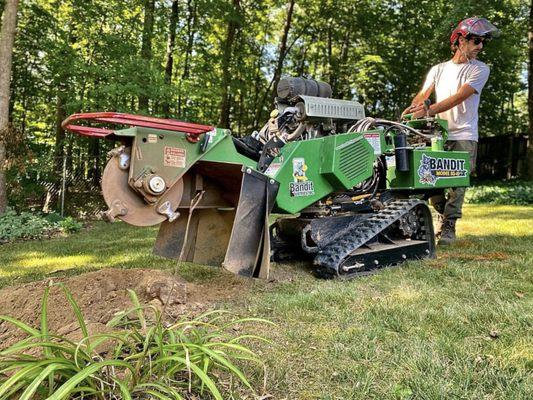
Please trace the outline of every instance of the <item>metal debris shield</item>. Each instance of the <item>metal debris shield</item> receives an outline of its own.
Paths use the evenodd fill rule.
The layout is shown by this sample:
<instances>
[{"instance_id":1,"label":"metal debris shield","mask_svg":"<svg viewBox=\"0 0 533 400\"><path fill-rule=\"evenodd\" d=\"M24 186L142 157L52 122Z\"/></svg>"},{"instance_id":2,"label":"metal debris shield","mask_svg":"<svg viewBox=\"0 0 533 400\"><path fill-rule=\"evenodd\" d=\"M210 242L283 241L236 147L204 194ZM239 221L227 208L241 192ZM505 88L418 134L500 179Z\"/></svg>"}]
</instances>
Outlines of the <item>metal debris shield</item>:
<instances>
[{"instance_id":1,"label":"metal debris shield","mask_svg":"<svg viewBox=\"0 0 533 400\"><path fill-rule=\"evenodd\" d=\"M226 165L225 176L233 175L240 183L240 193L235 207L213 207L203 208L202 204L189 215L190 209L179 208L182 216L172 223L166 221L162 223L154 249L155 254L169 258L173 258L196 263L217 266L221 264L226 269L241 276L268 278L270 262L270 242L268 218L273 206L279 187L277 182L262 174L247 168L232 172ZM207 191L205 198L209 197L208 193L221 193L225 188L221 186ZM225 168L221 165L217 165L219 172ZM236 172L240 177L234 175Z\"/></svg>"},{"instance_id":2,"label":"metal debris shield","mask_svg":"<svg viewBox=\"0 0 533 400\"><path fill-rule=\"evenodd\" d=\"M273 206L279 188L279 184L268 177L248 168L243 168L243 177L238 205L227 251L223 264L224 268L236 274L245 276L267 278L269 273L270 261L270 239L268 227L268 217Z\"/></svg>"}]
</instances>

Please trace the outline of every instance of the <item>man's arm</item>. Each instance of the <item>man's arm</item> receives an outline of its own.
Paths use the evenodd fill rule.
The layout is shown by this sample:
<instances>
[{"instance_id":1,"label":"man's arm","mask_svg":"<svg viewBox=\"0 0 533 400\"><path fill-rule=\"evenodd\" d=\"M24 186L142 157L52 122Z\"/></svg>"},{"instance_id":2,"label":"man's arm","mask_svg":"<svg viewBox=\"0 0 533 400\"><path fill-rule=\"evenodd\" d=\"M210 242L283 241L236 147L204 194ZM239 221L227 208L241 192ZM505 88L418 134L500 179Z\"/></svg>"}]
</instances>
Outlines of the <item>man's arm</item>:
<instances>
[{"instance_id":1,"label":"man's arm","mask_svg":"<svg viewBox=\"0 0 533 400\"><path fill-rule=\"evenodd\" d=\"M436 85L432 84L426 89L422 89L413 99L410 106L423 104L424 101L429 98L433 91Z\"/></svg>"},{"instance_id":2,"label":"man's arm","mask_svg":"<svg viewBox=\"0 0 533 400\"><path fill-rule=\"evenodd\" d=\"M418 106L423 108L423 102L430 97L434 89L434 84L431 84L427 89L423 89L419 91L415 97L413 99L410 106L405 109L402 113L402 117L406 114L411 113L418 110Z\"/></svg>"},{"instance_id":3,"label":"man's arm","mask_svg":"<svg viewBox=\"0 0 533 400\"><path fill-rule=\"evenodd\" d=\"M456 106L464 101L476 92L474 88L468 84L464 84L458 91L457 93L437 103L431 105L429 109L429 115L433 116L439 113L444 112ZM424 109L423 104L417 105L411 109L411 114L412 112L414 118L420 118L425 116L426 112ZM417 95L415 99L419 96Z\"/></svg>"}]
</instances>

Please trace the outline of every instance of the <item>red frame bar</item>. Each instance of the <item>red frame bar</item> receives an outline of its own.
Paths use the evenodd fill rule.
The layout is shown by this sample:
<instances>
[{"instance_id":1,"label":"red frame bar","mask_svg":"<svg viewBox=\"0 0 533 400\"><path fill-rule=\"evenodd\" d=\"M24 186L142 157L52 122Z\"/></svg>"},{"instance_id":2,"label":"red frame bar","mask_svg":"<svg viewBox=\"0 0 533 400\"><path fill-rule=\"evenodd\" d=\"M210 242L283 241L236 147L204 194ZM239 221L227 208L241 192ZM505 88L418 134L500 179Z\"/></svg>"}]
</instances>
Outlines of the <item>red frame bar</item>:
<instances>
[{"instance_id":1,"label":"red frame bar","mask_svg":"<svg viewBox=\"0 0 533 400\"><path fill-rule=\"evenodd\" d=\"M90 121L103 122L113 124L135 126L166 130L185 133L189 141L194 142L198 141L200 135L213 130L214 126L186 122L170 119L157 118L131 114L111 112L98 112L96 113L82 113L74 114L70 116L62 122L62 127L66 130L85 136L103 138L114 133L114 130L103 128L91 127L74 124L72 122L83 121Z\"/></svg>"}]
</instances>

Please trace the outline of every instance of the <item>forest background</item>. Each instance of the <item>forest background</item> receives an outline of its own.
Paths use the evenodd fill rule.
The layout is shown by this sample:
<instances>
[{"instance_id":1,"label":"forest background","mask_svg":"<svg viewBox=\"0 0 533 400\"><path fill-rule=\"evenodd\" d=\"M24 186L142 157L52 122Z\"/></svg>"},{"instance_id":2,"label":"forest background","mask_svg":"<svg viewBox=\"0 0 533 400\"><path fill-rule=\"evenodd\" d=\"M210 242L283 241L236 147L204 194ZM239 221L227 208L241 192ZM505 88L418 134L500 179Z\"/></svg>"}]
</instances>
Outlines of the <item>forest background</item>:
<instances>
[{"instance_id":1,"label":"forest background","mask_svg":"<svg viewBox=\"0 0 533 400\"><path fill-rule=\"evenodd\" d=\"M35 182L50 182L57 186L66 161L70 170L77 169L96 183L113 143L69 135L61 128L61 121L74 112L116 111L166 117L227 127L240 137L260 128L268 117L280 76L302 76L330 82L334 97L359 101L365 105L367 115L396 120L420 87L431 65L450 59L449 34L460 19L474 15L486 17L502 30L502 37L487 44L480 58L491 67L491 76L483 92L480 114L481 136L527 133L528 129L528 29L530 22L531 2L523 0L486 0L464 1L424 0L284 0L21 0L18 9L17 33L14 46L9 117L12 127L4 137L7 151L7 180L10 205L17 204L30 193L40 195Z\"/></svg>"}]
</instances>

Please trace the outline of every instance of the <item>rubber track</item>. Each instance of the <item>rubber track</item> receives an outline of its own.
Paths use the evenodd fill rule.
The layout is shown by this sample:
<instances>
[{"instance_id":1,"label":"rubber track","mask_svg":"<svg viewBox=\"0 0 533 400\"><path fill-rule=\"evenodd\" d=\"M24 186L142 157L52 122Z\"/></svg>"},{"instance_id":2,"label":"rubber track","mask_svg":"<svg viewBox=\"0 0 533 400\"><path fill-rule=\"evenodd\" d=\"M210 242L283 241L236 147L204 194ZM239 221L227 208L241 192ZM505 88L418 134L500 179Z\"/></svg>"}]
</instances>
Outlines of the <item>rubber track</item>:
<instances>
[{"instance_id":1,"label":"rubber track","mask_svg":"<svg viewBox=\"0 0 533 400\"><path fill-rule=\"evenodd\" d=\"M321 269L323 274L340 276L344 274L340 270L343 261L347 257L355 250L363 245L395 222L418 205L427 205L424 201L417 199L400 199L389 202L384 208L349 231L341 239L330 244L322 249L315 257L314 262Z\"/></svg>"}]
</instances>

